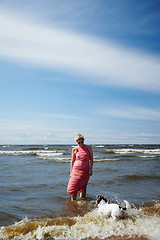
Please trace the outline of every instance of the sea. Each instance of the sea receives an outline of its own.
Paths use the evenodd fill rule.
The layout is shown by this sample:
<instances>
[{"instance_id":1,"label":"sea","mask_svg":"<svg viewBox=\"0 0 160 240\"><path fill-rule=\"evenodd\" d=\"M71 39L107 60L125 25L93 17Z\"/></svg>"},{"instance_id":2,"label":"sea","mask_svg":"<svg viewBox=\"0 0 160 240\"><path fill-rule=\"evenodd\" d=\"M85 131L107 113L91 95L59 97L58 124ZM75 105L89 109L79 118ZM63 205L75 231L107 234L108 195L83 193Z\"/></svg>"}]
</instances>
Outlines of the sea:
<instances>
[{"instance_id":1,"label":"sea","mask_svg":"<svg viewBox=\"0 0 160 240\"><path fill-rule=\"evenodd\" d=\"M10 239L19 240L30 240L34 239L39 240L82 240L92 239L97 240L101 239L110 240L129 240L133 239L140 240L160 240L160 145L136 145L122 144L120 145L99 144L90 146L93 148L94 160L93 174L90 178L87 188L87 194L86 199L78 199L71 203L70 196L66 194L70 171L71 155L73 145L0 145L0 240L6 240ZM130 209L125 212L122 216L114 220L110 217L105 216L103 213L99 213L95 197L100 194L107 198L110 202L123 204L123 200L127 200L130 205Z\"/></svg>"}]
</instances>

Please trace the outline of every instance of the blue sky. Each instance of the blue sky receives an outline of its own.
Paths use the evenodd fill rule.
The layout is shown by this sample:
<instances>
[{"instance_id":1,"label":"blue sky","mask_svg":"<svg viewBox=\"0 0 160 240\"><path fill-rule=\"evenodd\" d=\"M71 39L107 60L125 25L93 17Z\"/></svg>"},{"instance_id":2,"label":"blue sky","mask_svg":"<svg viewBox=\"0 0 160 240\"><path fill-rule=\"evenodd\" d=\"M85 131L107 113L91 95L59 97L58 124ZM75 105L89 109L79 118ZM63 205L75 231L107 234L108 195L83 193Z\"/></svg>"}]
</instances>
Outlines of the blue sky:
<instances>
[{"instance_id":1,"label":"blue sky","mask_svg":"<svg viewBox=\"0 0 160 240\"><path fill-rule=\"evenodd\" d=\"M30 0L26 1L20 0L0 0L0 113L0 144L73 144L75 134L82 133L86 138L86 143L92 144L141 143L160 143L160 8L160 0L80 0Z\"/></svg>"}]
</instances>

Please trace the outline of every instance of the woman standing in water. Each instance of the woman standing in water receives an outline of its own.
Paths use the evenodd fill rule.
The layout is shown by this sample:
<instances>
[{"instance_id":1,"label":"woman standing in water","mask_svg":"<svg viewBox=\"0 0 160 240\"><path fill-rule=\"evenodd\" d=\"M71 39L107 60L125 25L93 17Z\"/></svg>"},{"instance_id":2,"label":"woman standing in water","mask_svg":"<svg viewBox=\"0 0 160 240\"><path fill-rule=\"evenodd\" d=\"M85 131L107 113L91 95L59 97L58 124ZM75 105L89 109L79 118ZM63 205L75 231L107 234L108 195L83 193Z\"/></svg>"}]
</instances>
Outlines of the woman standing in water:
<instances>
[{"instance_id":1,"label":"woman standing in water","mask_svg":"<svg viewBox=\"0 0 160 240\"><path fill-rule=\"evenodd\" d=\"M93 155L92 148L89 146L84 144L84 136L80 134L78 134L75 138L76 143L77 141L78 146L73 148L72 153L71 170L69 184L68 182L67 194L71 194L71 201L76 200L77 194L78 193L80 193L80 198L85 198L87 185L89 178L92 174L93 162Z\"/></svg>"}]
</instances>

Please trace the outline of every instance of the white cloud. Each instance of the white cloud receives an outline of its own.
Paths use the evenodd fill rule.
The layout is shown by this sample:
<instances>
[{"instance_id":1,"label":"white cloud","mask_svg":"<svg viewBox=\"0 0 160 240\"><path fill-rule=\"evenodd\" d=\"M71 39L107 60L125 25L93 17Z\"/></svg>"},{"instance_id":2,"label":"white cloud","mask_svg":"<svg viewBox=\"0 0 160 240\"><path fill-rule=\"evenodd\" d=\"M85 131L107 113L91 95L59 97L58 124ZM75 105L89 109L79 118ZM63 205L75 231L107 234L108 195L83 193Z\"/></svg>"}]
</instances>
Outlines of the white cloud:
<instances>
[{"instance_id":1,"label":"white cloud","mask_svg":"<svg viewBox=\"0 0 160 240\"><path fill-rule=\"evenodd\" d=\"M83 35L54 28L50 28L33 23L17 17L10 13L1 12L0 17L0 55L2 59L4 57L10 60L27 63L32 65L41 66L53 69L57 69L60 71L66 71L72 74L82 74L82 76L87 76L84 81L94 84L119 86L145 90L150 91L160 91L160 57L140 52L136 52L132 49L127 49L118 45L114 45L107 41L103 41Z\"/></svg>"},{"instance_id":2,"label":"white cloud","mask_svg":"<svg viewBox=\"0 0 160 240\"><path fill-rule=\"evenodd\" d=\"M125 143L160 143L160 136L159 132L153 130L147 129L144 131L141 130L141 128L136 130L122 129L111 127L114 129L93 129L89 126L84 129L78 128L80 129L62 127L58 127L53 124L48 124L47 122L43 122L35 121L37 122L21 121L9 121L5 122L1 121L0 124L0 144L60 144L75 144L74 138L77 133L82 133L85 137L87 144L100 144L100 143L104 144Z\"/></svg>"},{"instance_id":3,"label":"white cloud","mask_svg":"<svg viewBox=\"0 0 160 240\"><path fill-rule=\"evenodd\" d=\"M47 113L49 114L45 113L47 114L44 113L39 115L43 117L55 118L66 119L79 120L86 119L83 117L72 115L58 114L50 113L52 114Z\"/></svg>"},{"instance_id":4,"label":"white cloud","mask_svg":"<svg viewBox=\"0 0 160 240\"><path fill-rule=\"evenodd\" d=\"M50 124L42 122L13 121L3 122L1 120L0 127L0 144L49 144L72 143L73 141L75 129L57 128L59 127L54 126L54 124Z\"/></svg>"},{"instance_id":5,"label":"white cloud","mask_svg":"<svg viewBox=\"0 0 160 240\"><path fill-rule=\"evenodd\" d=\"M119 118L129 119L146 120L154 120L159 121L160 119L160 111L144 108L140 107L130 106L124 106L116 108L111 108L100 110L93 112L96 114L100 114L112 117Z\"/></svg>"}]
</instances>

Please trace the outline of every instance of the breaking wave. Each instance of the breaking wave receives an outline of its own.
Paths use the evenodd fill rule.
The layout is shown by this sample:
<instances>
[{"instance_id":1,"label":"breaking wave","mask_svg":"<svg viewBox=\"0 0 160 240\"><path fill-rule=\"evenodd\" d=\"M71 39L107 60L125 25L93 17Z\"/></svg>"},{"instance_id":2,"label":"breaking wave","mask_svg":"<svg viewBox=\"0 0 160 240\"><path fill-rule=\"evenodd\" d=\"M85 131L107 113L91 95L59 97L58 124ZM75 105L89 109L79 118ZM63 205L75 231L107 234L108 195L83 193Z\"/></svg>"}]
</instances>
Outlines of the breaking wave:
<instances>
[{"instance_id":1,"label":"breaking wave","mask_svg":"<svg viewBox=\"0 0 160 240\"><path fill-rule=\"evenodd\" d=\"M82 216L79 215L74 217L60 217L52 219L51 218L31 219L26 218L12 225L0 228L0 239L3 240L11 239L18 240L30 240L35 239L39 240L50 239L70 240L93 239L106 239L110 237L122 237L121 239L128 239L124 237L135 239L137 239L143 236L145 237L142 239L159 240L160 232L160 203L153 203L143 207L137 208L133 207L122 217L116 220L106 217L98 212L97 208L94 206L92 210ZM69 207L82 209L87 206L85 202L78 202L73 205ZM112 238L117 239L119 238Z\"/></svg>"}]
</instances>

